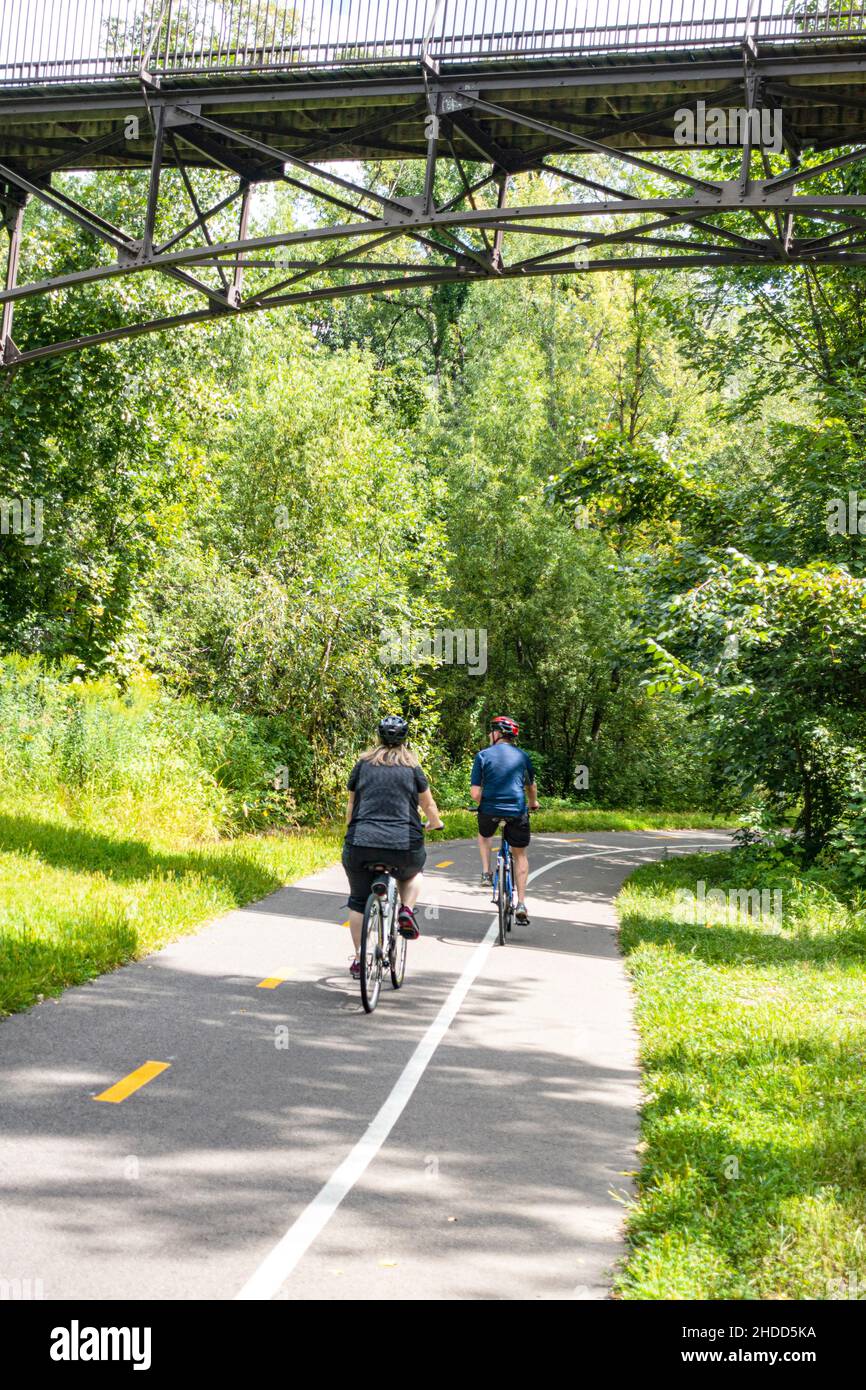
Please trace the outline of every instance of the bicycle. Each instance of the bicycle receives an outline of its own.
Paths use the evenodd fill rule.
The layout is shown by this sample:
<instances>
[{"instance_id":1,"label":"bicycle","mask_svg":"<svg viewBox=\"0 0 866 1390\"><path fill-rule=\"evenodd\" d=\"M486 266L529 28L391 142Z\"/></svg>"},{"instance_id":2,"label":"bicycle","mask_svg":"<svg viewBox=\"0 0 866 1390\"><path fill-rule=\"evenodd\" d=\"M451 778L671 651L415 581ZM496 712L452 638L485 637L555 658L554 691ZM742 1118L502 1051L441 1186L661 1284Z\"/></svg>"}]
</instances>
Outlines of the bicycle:
<instances>
[{"instance_id":1,"label":"bicycle","mask_svg":"<svg viewBox=\"0 0 866 1390\"><path fill-rule=\"evenodd\" d=\"M513 865L511 850L505 835L505 829L503 824L501 844L497 854L496 867L493 877L492 900L498 907L498 944L505 946L507 935L511 933L516 907L516 888L512 865ZM477 806L470 809L476 816L479 810ZM501 892L499 887L505 884L505 891Z\"/></svg>"},{"instance_id":2,"label":"bicycle","mask_svg":"<svg viewBox=\"0 0 866 1390\"><path fill-rule=\"evenodd\" d=\"M381 875L373 883L365 908L359 952L361 996L364 1010L371 1014L377 1007L385 968L389 971L393 988L398 991L404 982L408 941L399 932L397 927L398 897L396 878L397 868L378 862L367 867Z\"/></svg>"},{"instance_id":3,"label":"bicycle","mask_svg":"<svg viewBox=\"0 0 866 1390\"><path fill-rule=\"evenodd\" d=\"M514 919L516 900L516 891L512 867L512 859L510 847L507 841L503 827L502 838L496 861L496 868L493 879L493 900L498 906L498 941L500 946L505 946L507 935L511 932Z\"/></svg>"}]
</instances>

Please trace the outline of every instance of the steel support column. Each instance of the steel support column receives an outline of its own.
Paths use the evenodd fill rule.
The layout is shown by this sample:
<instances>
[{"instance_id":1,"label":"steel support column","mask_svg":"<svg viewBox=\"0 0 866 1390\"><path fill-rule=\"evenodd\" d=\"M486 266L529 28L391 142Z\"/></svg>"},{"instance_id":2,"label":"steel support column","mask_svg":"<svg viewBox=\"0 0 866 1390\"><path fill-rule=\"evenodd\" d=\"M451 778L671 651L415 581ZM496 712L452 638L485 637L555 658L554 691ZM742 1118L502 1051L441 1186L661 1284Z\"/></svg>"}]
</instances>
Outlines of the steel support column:
<instances>
[{"instance_id":1,"label":"steel support column","mask_svg":"<svg viewBox=\"0 0 866 1390\"><path fill-rule=\"evenodd\" d=\"M238 307L241 301L241 294L244 274L242 257L240 251L234 263L232 283L228 293L229 301L233 307ZM239 221L238 240L243 243L247 238L252 195L252 185L247 185L243 193Z\"/></svg>"},{"instance_id":2,"label":"steel support column","mask_svg":"<svg viewBox=\"0 0 866 1390\"><path fill-rule=\"evenodd\" d=\"M26 195L20 195L14 190L9 190L3 202L3 221L9 236L9 242L5 280L5 290L13 289L17 283L26 199ZM0 326L0 364L9 367L19 355L12 336L15 301L7 299L3 304L2 319Z\"/></svg>"}]
</instances>

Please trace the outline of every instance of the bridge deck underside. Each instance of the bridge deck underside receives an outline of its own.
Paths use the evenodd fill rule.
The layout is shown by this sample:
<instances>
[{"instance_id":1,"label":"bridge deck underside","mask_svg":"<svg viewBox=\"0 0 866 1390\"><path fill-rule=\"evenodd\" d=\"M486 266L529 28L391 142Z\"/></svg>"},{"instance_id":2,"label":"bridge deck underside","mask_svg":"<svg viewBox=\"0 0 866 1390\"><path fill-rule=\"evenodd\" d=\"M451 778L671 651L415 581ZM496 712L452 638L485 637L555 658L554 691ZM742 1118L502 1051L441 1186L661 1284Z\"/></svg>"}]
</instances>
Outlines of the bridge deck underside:
<instances>
[{"instance_id":1,"label":"bridge deck underside","mask_svg":"<svg viewBox=\"0 0 866 1390\"><path fill-rule=\"evenodd\" d=\"M169 80L0 89L0 222L8 235L5 286L0 281L0 371L17 370L25 362L158 330L340 296L391 293L443 284L642 268L752 267L772 272L795 265L866 265L866 196L861 183L866 151L866 42L631 55L583 62L531 61L311 71ZM104 281L136 275L172 280L178 298L171 313L105 329L85 312L78 338L33 343L27 313L13 337L15 307L59 291L79 292ZM728 111L756 108L773 115L773 141L747 121L727 143L744 146L725 166L670 157L683 109L695 112L699 102ZM91 264L57 266L43 279L20 280L40 264L26 251L39 220L24 217L29 202L47 207L102 244ZM70 170L148 170L131 216L135 225L115 226L87 202L95 182L62 178ZM282 182L299 191L323 214L313 225L253 225L256 185ZM419 161L423 192L408 193L378 168L381 160ZM196 166L227 172L225 192L205 207L187 170ZM163 217L162 173L172 165L175 196L184 189L189 213ZM540 181L511 178L525 169L544 173ZM641 186L631 177L635 167L652 177ZM441 162L450 169L450 180L436 178Z\"/></svg>"},{"instance_id":2,"label":"bridge deck underside","mask_svg":"<svg viewBox=\"0 0 866 1390\"><path fill-rule=\"evenodd\" d=\"M675 146L675 111L702 99L712 106L743 106L743 54L738 48L689 54L620 56L591 62L448 65L435 80L441 91L468 90L530 116L624 150L661 150ZM204 112L291 155L332 160L424 158L426 151L422 114L426 108L425 78L418 64L402 70L372 70L168 80L149 99L200 104ZM117 130L127 115L147 115L147 101L140 85L133 81L35 89L0 89L0 161L36 172L45 165L98 169L149 167L152 155L152 124L141 120L139 140L125 139L76 158L76 150ZM807 48L800 44L788 50L778 46L755 64L762 81L762 105L785 112L786 133L799 148L833 148L860 141L866 128L866 50L863 45ZM468 160L479 158L478 132L516 168L543 143L531 128L488 115L467 131L467 122L455 122L450 134L457 155ZM183 162L192 166L218 163L200 149L184 148ZM249 158L249 148L237 143L235 154ZM164 165L173 163L172 149L165 149Z\"/></svg>"}]
</instances>

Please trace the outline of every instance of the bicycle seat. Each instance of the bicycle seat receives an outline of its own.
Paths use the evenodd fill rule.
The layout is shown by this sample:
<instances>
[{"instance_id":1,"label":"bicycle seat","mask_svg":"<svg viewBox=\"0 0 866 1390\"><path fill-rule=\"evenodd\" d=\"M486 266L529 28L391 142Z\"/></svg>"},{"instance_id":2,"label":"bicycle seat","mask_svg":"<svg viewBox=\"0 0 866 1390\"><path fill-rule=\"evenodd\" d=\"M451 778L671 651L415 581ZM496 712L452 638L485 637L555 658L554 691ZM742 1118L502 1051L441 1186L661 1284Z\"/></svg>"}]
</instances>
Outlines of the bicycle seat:
<instances>
[{"instance_id":1,"label":"bicycle seat","mask_svg":"<svg viewBox=\"0 0 866 1390\"><path fill-rule=\"evenodd\" d=\"M388 878L383 876L375 879L371 885L371 892L381 898L387 897L389 890ZM396 878L398 871L396 867L380 863L370 863L366 866L371 872Z\"/></svg>"}]
</instances>

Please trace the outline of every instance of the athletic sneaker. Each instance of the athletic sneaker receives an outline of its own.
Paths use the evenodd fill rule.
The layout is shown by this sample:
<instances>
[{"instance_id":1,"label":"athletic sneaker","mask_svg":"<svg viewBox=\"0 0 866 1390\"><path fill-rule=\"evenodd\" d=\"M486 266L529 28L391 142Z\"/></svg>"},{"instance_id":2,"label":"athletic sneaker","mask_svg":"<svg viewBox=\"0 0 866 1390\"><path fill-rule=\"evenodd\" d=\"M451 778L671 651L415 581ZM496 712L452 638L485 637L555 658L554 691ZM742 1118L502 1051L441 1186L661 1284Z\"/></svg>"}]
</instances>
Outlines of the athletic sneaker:
<instances>
[{"instance_id":1,"label":"athletic sneaker","mask_svg":"<svg viewBox=\"0 0 866 1390\"><path fill-rule=\"evenodd\" d=\"M360 980L360 963L359 958L355 957L351 960L349 968L351 977L356 980Z\"/></svg>"},{"instance_id":2,"label":"athletic sneaker","mask_svg":"<svg viewBox=\"0 0 866 1390\"><path fill-rule=\"evenodd\" d=\"M516 923L523 925L528 925L530 920L525 903L520 902L517 906L515 916Z\"/></svg>"},{"instance_id":3,"label":"athletic sneaker","mask_svg":"<svg viewBox=\"0 0 866 1390\"><path fill-rule=\"evenodd\" d=\"M408 940L417 940L420 936L420 930L417 924L413 910L405 906L401 906L398 913L398 929L400 934Z\"/></svg>"},{"instance_id":4,"label":"athletic sneaker","mask_svg":"<svg viewBox=\"0 0 866 1390\"><path fill-rule=\"evenodd\" d=\"M481 877L481 887L488 887L492 888L493 882L493 877L492 873L486 873L482 872Z\"/></svg>"}]
</instances>

